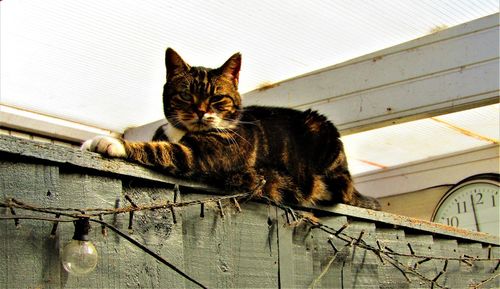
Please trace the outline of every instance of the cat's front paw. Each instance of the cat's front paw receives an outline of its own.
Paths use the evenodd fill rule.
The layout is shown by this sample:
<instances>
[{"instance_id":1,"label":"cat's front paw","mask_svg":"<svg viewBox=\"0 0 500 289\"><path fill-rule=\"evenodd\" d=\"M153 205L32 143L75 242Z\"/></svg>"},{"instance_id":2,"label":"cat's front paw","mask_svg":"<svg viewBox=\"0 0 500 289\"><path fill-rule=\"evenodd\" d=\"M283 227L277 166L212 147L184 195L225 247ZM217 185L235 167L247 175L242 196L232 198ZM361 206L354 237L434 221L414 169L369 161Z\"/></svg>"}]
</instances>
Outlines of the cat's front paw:
<instances>
[{"instance_id":1,"label":"cat's front paw","mask_svg":"<svg viewBox=\"0 0 500 289\"><path fill-rule=\"evenodd\" d=\"M95 152L112 157L123 158L127 157L126 149L121 140L112 137L106 136L98 136L86 141L82 145L80 149L88 151Z\"/></svg>"}]
</instances>

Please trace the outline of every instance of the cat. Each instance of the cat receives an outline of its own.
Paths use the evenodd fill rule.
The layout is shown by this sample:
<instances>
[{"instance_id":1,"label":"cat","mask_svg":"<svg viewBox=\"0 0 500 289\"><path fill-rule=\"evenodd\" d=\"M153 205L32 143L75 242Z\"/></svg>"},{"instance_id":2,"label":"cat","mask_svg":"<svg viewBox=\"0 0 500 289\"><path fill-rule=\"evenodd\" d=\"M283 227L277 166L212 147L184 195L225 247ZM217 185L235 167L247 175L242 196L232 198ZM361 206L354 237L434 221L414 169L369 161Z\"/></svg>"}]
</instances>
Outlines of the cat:
<instances>
[{"instance_id":1,"label":"cat","mask_svg":"<svg viewBox=\"0 0 500 289\"><path fill-rule=\"evenodd\" d=\"M189 66L173 49L167 48L165 56L167 74L163 92L163 109L168 123L158 128L151 142L135 142L107 137L98 137L84 142L82 149L97 152L106 156L122 158L148 166L152 166L175 176L204 182L212 186L222 187L228 191L254 191L256 197L265 197L277 202L304 205L330 205L341 203L372 209L380 210L380 206L376 199L360 194L354 187L338 130L326 117L313 110L302 111L280 107L250 106L243 108L238 86L241 58L239 53L234 54L220 67L216 69Z\"/></svg>"}]
</instances>

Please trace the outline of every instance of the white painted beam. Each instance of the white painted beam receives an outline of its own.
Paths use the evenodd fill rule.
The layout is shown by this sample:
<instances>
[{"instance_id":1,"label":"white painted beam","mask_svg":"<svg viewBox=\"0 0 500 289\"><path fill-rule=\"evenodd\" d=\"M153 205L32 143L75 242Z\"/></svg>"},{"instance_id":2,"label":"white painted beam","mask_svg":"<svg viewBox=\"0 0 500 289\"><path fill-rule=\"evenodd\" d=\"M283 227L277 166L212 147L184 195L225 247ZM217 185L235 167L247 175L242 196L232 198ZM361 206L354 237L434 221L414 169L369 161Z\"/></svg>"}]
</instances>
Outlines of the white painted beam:
<instances>
[{"instance_id":1,"label":"white painted beam","mask_svg":"<svg viewBox=\"0 0 500 289\"><path fill-rule=\"evenodd\" d=\"M16 130L37 135L45 136L51 139L55 139L69 141L75 143L80 143L97 135L102 135L121 136L120 134L111 131L93 127L65 120L35 113L3 105L0 105L0 127Z\"/></svg>"},{"instance_id":2,"label":"white painted beam","mask_svg":"<svg viewBox=\"0 0 500 289\"><path fill-rule=\"evenodd\" d=\"M267 89L255 90L244 95L245 105L252 104L286 106L301 109L312 108L325 114L337 125L344 135L387 125L498 102L500 86L499 59L499 14L495 14L402 44L279 83Z\"/></svg>"},{"instance_id":3,"label":"white painted beam","mask_svg":"<svg viewBox=\"0 0 500 289\"><path fill-rule=\"evenodd\" d=\"M488 145L480 148L444 156L440 156L423 161L414 162L383 170L361 174L354 177L355 187L364 194L378 198L382 197L407 193L447 184L454 184L463 179L470 176L482 173L498 172L499 168L499 145Z\"/></svg>"},{"instance_id":4,"label":"white painted beam","mask_svg":"<svg viewBox=\"0 0 500 289\"><path fill-rule=\"evenodd\" d=\"M162 119L164 120L159 120L139 127L127 129L124 134L124 138L128 140L135 141L151 141L157 129L161 126L167 123L166 119Z\"/></svg>"}]
</instances>

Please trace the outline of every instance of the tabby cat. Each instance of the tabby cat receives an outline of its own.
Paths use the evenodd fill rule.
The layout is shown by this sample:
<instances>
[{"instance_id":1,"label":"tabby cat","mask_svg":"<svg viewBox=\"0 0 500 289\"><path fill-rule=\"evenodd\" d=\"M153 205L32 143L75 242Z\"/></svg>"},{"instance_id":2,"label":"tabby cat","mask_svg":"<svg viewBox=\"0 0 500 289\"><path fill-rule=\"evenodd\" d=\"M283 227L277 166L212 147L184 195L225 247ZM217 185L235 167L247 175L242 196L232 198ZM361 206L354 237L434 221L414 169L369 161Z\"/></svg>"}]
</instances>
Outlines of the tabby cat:
<instances>
[{"instance_id":1,"label":"tabby cat","mask_svg":"<svg viewBox=\"0 0 500 289\"><path fill-rule=\"evenodd\" d=\"M135 142L105 137L97 137L84 143L83 149L97 152L110 157L124 158L144 165L156 167L175 176L201 181L213 186L224 185L224 189L256 191L256 196L264 196L277 202L305 205L327 205L341 203L379 210L380 206L376 199L362 195L354 188L339 133L334 125L322 115L310 110L302 111L278 107L250 106L243 108L238 88L241 55L237 53L230 57L219 69L189 66L174 50L167 48L165 60L167 72L163 95L163 107L168 124L159 128L151 142Z\"/></svg>"}]
</instances>

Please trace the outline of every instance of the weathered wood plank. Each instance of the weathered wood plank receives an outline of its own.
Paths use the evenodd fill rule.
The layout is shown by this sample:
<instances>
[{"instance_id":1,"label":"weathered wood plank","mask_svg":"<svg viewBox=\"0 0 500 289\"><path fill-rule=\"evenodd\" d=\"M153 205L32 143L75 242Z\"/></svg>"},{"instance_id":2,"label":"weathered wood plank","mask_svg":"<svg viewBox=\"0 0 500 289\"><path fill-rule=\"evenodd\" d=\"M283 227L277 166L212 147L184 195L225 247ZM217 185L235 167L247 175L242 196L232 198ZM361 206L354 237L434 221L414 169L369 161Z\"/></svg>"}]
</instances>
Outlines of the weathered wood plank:
<instances>
[{"instance_id":1,"label":"weathered wood plank","mask_svg":"<svg viewBox=\"0 0 500 289\"><path fill-rule=\"evenodd\" d=\"M2 190L1 195L5 198L13 197L15 195L26 199L26 201L36 201L41 202L53 199L58 195L59 185L59 167L47 165L39 164L18 163L12 160L4 160L0 159L0 180L2 183Z\"/></svg>"},{"instance_id":2,"label":"weathered wood plank","mask_svg":"<svg viewBox=\"0 0 500 289\"><path fill-rule=\"evenodd\" d=\"M184 254L185 268L189 274L210 288L278 288L278 254L276 230L276 226L268 226L268 218L274 219L273 210L269 211L265 206L253 203L246 203L241 205L243 211L238 213L230 201L223 203L224 217L222 217L219 207L215 204L206 203L204 211L204 217L200 217L201 206L193 206L186 208L182 211ZM195 195L184 196L185 199L197 199L203 196Z\"/></svg>"},{"instance_id":3,"label":"weathered wood plank","mask_svg":"<svg viewBox=\"0 0 500 289\"><path fill-rule=\"evenodd\" d=\"M390 264L382 264L376 255L353 244L346 246L346 242L330 234L302 223L288 225L283 210L260 203L247 202L242 205L243 212L239 213L229 200L222 204L224 218L217 204L207 202L202 219L199 205L176 209L176 225L169 210L159 210L152 212L135 212L131 236L150 248L209 288L306 288L314 285L314 288L429 288L429 283L408 273L412 282L408 283L402 274ZM60 224L56 238L49 238L52 223L22 220L20 229L15 229L13 221L0 223L0 258L8 262L0 262L0 288L12 288L12 284L19 284L20 288L195 288L196 286L111 232L107 237L102 236L99 226L94 226L91 237L101 255L98 268L86 278L69 275L60 268L59 257L61 245L71 239L73 231L71 223ZM42 148L41 158L32 152L21 153L18 148L0 148L0 193L3 198L14 197L26 202L42 206L87 208L92 207L113 208L118 198L122 207L128 205L125 194L138 205L158 201L173 201L172 183L160 178L141 178L139 173L101 171L89 168L105 166L109 160L91 157L84 162L102 163L81 165L77 162L66 162L83 154L70 148L51 149L50 145ZM410 253L408 242L416 254L432 256L463 256L498 258L499 248L492 236L451 228L414 219L339 204L326 210L312 209L321 219L322 223L336 230L349 222L349 226L341 233L356 238L363 234L362 242L375 247L378 242L397 252ZM463 288L491 277L491 269L495 267L497 260L476 262L471 267L457 261L449 261L447 274L439 278L440 283L455 288ZM432 280L443 268L443 260L433 260L419 264L419 272ZM128 218L127 214L116 217L109 216L104 219L127 232ZM182 190L178 200L204 199L209 196ZM419 260L412 257L397 257L400 262L412 266ZM24 148L38 149L38 143L26 141ZM498 288L498 280L487 283L484 288ZM31 272L20 274L19 268L34 268ZM137 165L119 162L133 170ZM0 214L10 214L5 208L0 208ZM334 258L335 252L329 241L340 251ZM494 244L490 253L487 244Z\"/></svg>"},{"instance_id":4,"label":"weathered wood plank","mask_svg":"<svg viewBox=\"0 0 500 289\"><path fill-rule=\"evenodd\" d=\"M220 190L210 188L202 184L193 182L186 181L170 177L148 168L121 160L104 158L98 154L87 152L82 152L76 149L61 147L50 144L41 143L2 135L0 138L0 158L15 158L20 156L27 157L38 162L49 161L52 165L63 166L70 166L75 167L81 170L90 170L95 173L108 174L124 177L131 177L161 182L167 184L179 184L184 186L203 189L205 191L216 194L220 194ZM324 211L339 215L345 215L366 220L370 220L428 232L435 234L442 234L470 240L478 241L498 245L500 244L500 236L493 236L479 232L473 232L457 228L448 227L444 225L387 213L373 211L341 204L335 206L319 208Z\"/></svg>"},{"instance_id":5,"label":"weathered wood plank","mask_svg":"<svg viewBox=\"0 0 500 289\"><path fill-rule=\"evenodd\" d=\"M392 228L377 228L376 238L379 242L377 248L379 247L385 251L392 250L398 252L403 252L408 249L406 246L405 231L400 229ZM409 288L409 284L403 274L399 272L397 273L394 272L394 266L392 265L387 260L383 262L385 263L379 265L378 272L380 288L383 289L404 289ZM403 258L394 257L398 260Z\"/></svg>"},{"instance_id":6,"label":"weathered wood plank","mask_svg":"<svg viewBox=\"0 0 500 289\"><path fill-rule=\"evenodd\" d=\"M497 260L490 262L470 262L471 266L463 262L460 263L460 279L463 287L466 288L488 278L493 274L493 270L497 264ZM459 243L457 253L461 256L465 255L474 258L487 256L488 249L480 244L478 243ZM500 281L498 277L496 279L483 285L481 288L500 288Z\"/></svg>"},{"instance_id":7,"label":"weathered wood plank","mask_svg":"<svg viewBox=\"0 0 500 289\"><path fill-rule=\"evenodd\" d=\"M133 228L130 232L134 238L144 244L164 258L182 271L186 271L184 267L184 253L182 232L183 228L182 220L180 217L181 211L175 211L176 216L174 221L172 213L169 209L161 209L153 211L135 212L134 217ZM142 252L136 252L136 259L130 259L129 263L136 264L142 264L142 266L134 266L126 277L132 283L138 283L135 286L150 288L161 288L167 286L171 288L190 288L197 285L185 282L184 278L162 264ZM163 187L154 182L131 180L127 180L123 182L123 192L121 200L122 206L132 205L123 197L126 195L137 205L144 205L156 202L173 202L174 198L174 194L172 189ZM122 228L127 231L128 221L122 222ZM177 196L177 201L181 201L181 196Z\"/></svg>"},{"instance_id":8,"label":"weathered wood plank","mask_svg":"<svg viewBox=\"0 0 500 289\"><path fill-rule=\"evenodd\" d=\"M11 284L24 288L43 286L49 288L58 288L61 281L61 272L57 249L58 240L49 238L51 223L25 220L20 222L20 226L17 230L13 221L0 223L0 244L3 244L0 257L7 262L0 262L0 288L10 288ZM3 199L15 197L33 203L52 204L57 203L57 196L59 185L58 167L35 164L17 163L0 159L0 194ZM12 214L6 208L0 208L0 214ZM34 268L34 270L19 272L17 268ZM22 214L22 210L16 210L16 214Z\"/></svg>"},{"instance_id":9,"label":"weathered wood plank","mask_svg":"<svg viewBox=\"0 0 500 289\"><path fill-rule=\"evenodd\" d=\"M40 161L47 161L59 165L68 165L78 167L82 169L89 169L101 173L110 173L115 175L133 177L161 182L171 184L176 184L196 188L201 188L206 191L217 192L204 184L197 183L173 178L154 170L154 168L148 168L118 159L109 159L95 153L44 143L38 142L2 135L0 138L0 152L7 152L12 157L26 157Z\"/></svg>"},{"instance_id":10,"label":"weathered wood plank","mask_svg":"<svg viewBox=\"0 0 500 289\"><path fill-rule=\"evenodd\" d=\"M321 207L322 211L327 211L335 215L346 215L365 220L372 220L378 223L383 223L430 233L435 234L442 234L448 236L487 243L496 245L500 245L500 237L480 232L474 232L459 228L447 226L443 224L417 219L400 215L392 214L381 211L375 211L357 207L340 204L336 204L335 206L329 207Z\"/></svg>"},{"instance_id":11,"label":"weathered wood plank","mask_svg":"<svg viewBox=\"0 0 500 289\"><path fill-rule=\"evenodd\" d=\"M116 199L120 197L122 189L122 185L121 180L103 176L83 174L74 169L60 168L59 173L59 182L60 186L57 195L54 196L55 200L49 206L57 207L80 208L113 208ZM106 237L102 236L100 227L91 224L92 228L90 235L90 239L96 247L100 258L96 268L91 275L84 277L74 276L61 269L61 287L70 288L128 288L123 282L124 269L115 265L119 262L127 263L127 257L117 261L117 252L122 251L123 243L118 242L110 236ZM58 239L61 245L61 250L71 240L74 232L74 226L70 223L61 223L58 227ZM49 231L44 235L38 236L41 241L48 237ZM113 220L113 216L107 216L104 220L110 222ZM47 206L47 203L35 203L36 206ZM118 276L121 278L110 278L110 276ZM134 253L126 255L121 255L129 257Z\"/></svg>"},{"instance_id":12,"label":"weathered wood plank","mask_svg":"<svg viewBox=\"0 0 500 289\"><path fill-rule=\"evenodd\" d=\"M311 227L310 225L304 223L294 224L288 224L283 211L278 210L278 225L280 257L280 280L281 288L308 288L314 286L314 288L349 288L351 282L348 277L350 273L346 264L351 252L351 248L345 248L346 243L338 239L331 236L325 232ZM323 223L333 228L340 228L347 223L347 218L343 216L321 218ZM328 241L330 238L334 246L342 251L336 255L334 250Z\"/></svg>"},{"instance_id":13,"label":"weathered wood plank","mask_svg":"<svg viewBox=\"0 0 500 289\"><path fill-rule=\"evenodd\" d=\"M463 283L460 277L460 261L449 261L446 265L446 274L443 274L438 280L439 283L450 288L458 288L463 287ZM460 257L458 250L458 244L456 240L434 238L434 243L432 246L433 256L456 257ZM445 268L445 261L439 261L435 263L437 271L439 272Z\"/></svg>"},{"instance_id":14,"label":"weathered wood plank","mask_svg":"<svg viewBox=\"0 0 500 289\"><path fill-rule=\"evenodd\" d=\"M407 244L406 250L403 249L405 244L402 244L401 250L405 253L409 253L413 252L417 255L429 256L433 256L432 246L433 244L433 238L431 235L411 234L405 234L406 246ZM422 275L431 280L438 274L438 270L436 264L439 261L435 260L429 260L429 261L422 263L418 265L418 272ZM412 274L406 274L412 282L409 284L409 288L413 289L430 288L431 285L430 282L424 281L416 275ZM412 267L417 262L422 260L411 257L404 257L399 260L408 266Z\"/></svg>"},{"instance_id":15,"label":"weathered wood plank","mask_svg":"<svg viewBox=\"0 0 500 289\"><path fill-rule=\"evenodd\" d=\"M350 267L352 284L350 288L356 288L379 289L378 274L378 268L380 261L376 255L369 251L353 245L349 262L347 263ZM358 240L362 239L367 245L375 246L376 243L375 224L369 222L351 221L349 226L344 231L345 234Z\"/></svg>"},{"instance_id":16,"label":"weathered wood plank","mask_svg":"<svg viewBox=\"0 0 500 289\"><path fill-rule=\"evenodd\" d=\"M315 247L314 256L315 264L313 277L314 281L320 277L323 272L325 272L323 276L319 279L317 288L348 288L353 283L349 278L350 273L349 268L349 260L352 249L344 246L347 245L342 241L323 232L318 231L314 231ZM347 218L338 217L336 218L330 218L328 221L329 226L338 228L347 223ZM335 252L328 240L330 240L339 251L336 255Z\"/></svg>"}]
</instances>

